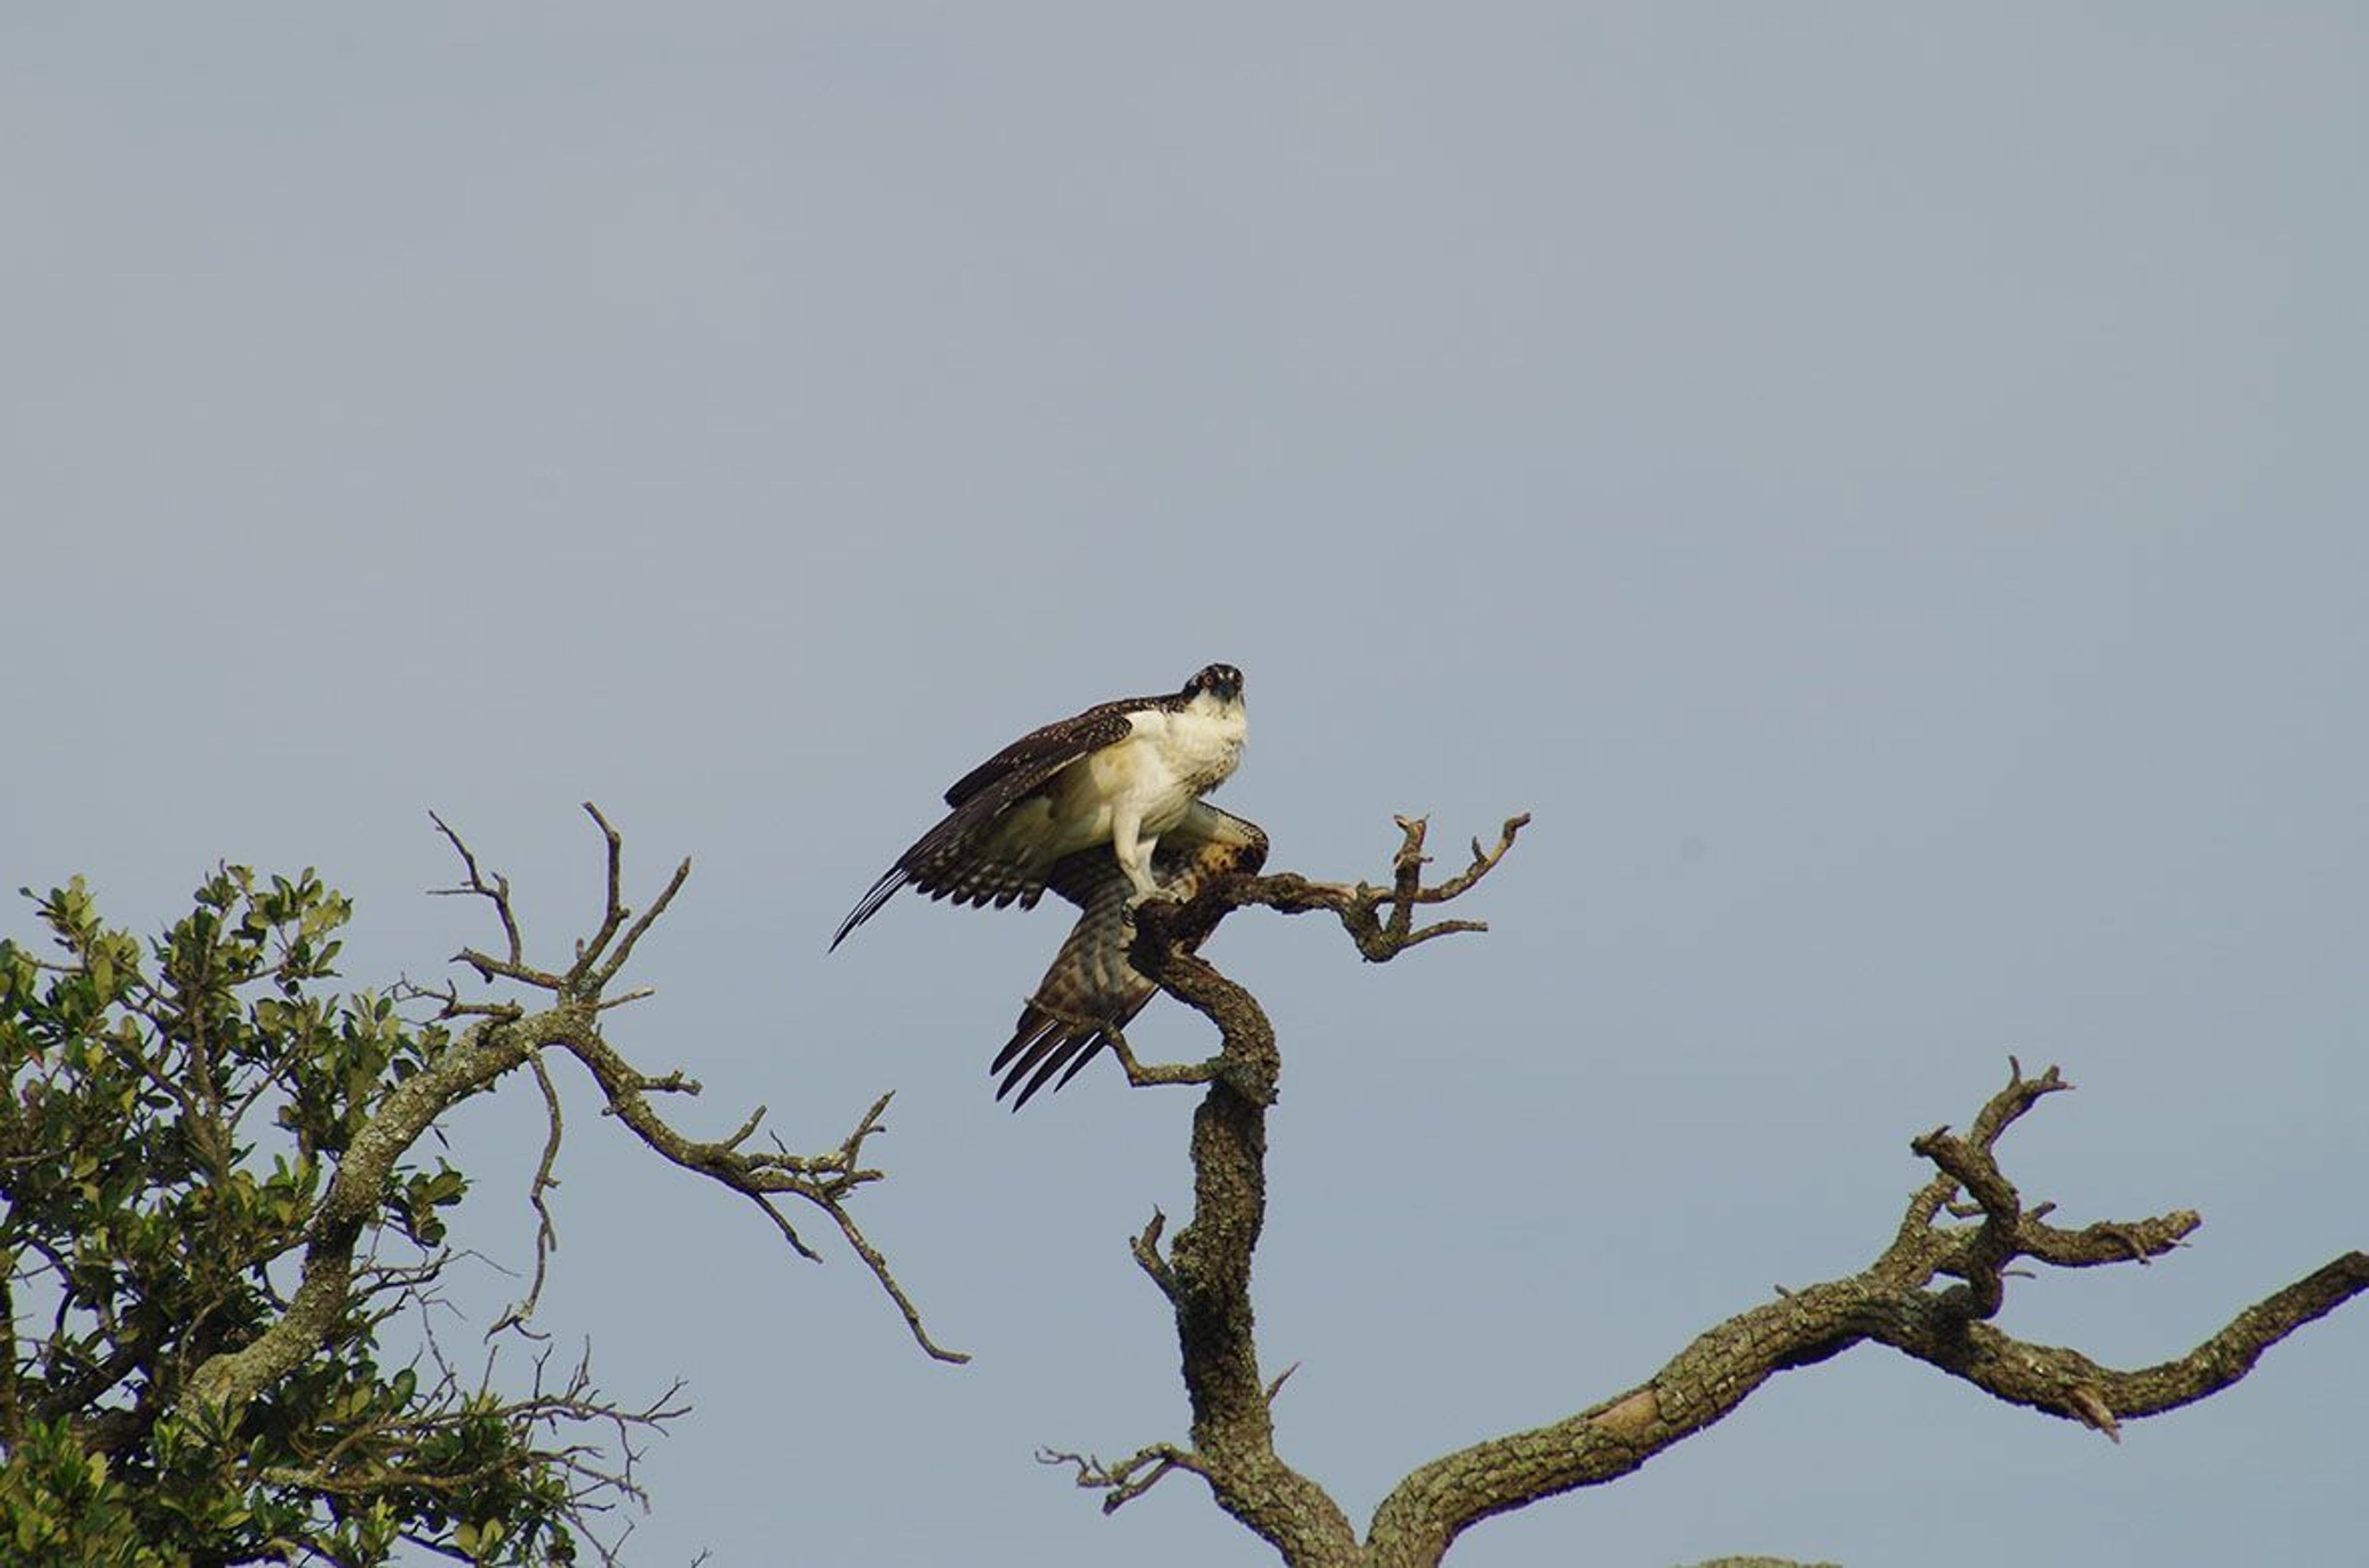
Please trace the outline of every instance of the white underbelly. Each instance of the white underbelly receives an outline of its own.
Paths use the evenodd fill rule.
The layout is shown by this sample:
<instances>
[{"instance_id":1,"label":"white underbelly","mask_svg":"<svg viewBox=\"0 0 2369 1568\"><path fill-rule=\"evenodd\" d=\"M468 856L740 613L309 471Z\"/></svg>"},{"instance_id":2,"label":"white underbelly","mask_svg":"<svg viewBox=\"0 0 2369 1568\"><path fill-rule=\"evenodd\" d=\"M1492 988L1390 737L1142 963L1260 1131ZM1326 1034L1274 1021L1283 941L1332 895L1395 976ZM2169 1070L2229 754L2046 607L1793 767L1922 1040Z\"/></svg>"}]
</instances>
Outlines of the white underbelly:
<instances>
[{"instance_id":1,"label":"white underbelly","mask_svg":"<svg viewBox=\"0 0 2369 1568\"><path fill-rule=\"evenodd\" d=\"M1194 797L1190 785L1174 772L1155 743L1138 736L1093 754L1062 776L1062 795L1079 847L1109 839L1118 814L1125 812L1138 819L1141 836L1155 836L1180 821Z\"/></svg>"}]
</instances>

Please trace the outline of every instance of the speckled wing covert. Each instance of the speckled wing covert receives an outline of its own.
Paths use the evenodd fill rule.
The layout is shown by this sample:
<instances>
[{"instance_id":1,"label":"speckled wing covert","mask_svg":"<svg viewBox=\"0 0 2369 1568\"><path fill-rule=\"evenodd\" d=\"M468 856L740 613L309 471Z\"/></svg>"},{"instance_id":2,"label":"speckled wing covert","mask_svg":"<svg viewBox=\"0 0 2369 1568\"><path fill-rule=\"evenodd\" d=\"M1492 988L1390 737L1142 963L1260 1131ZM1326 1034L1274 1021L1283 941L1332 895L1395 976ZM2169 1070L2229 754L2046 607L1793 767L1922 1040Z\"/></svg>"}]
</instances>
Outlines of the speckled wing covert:
<instances>
[{"instance_id":1,"label":"speckled wing covert","mask_svg":"<svg viewBox=\"0 0 2369 1568\"><path fill-rule=\"evenodd\" d=\"M1142 698L1109 702L1028 733L958 780L944 796L953 810L898 857L843 921L830 943L833 949L909 883L933 898L950 898L957 904L1034 907L1043 894L1047 868L995 850L993 829L1003 812L1047 786L1063 769L1130 735L1129 713L1161 705L1172 699Z\"/></svg>"},{"instance_id":2,"label":"speckled wing covert","mask_svg":"<svg viewBox=\"0 0 2369 1568\"><path fill-rule=\"evenodd\" d=\"M1024 1007L1012 1039L995 1058L990 1072L1002 1075L997 1098L1012 1095L1014 1111L1059 1076L1055 1088L1069 1082L1144 1007L1157 988L1129 964L1127 952L1134 934L1129 910L1134 889L1104 845L1067 855L1054 865L1046 885L1083 911L1034 995ZM1264 864L1269 841L1256 825L1197 800L1179 824L1162 837L1152 863L1162 889L1187 900L1215 876L1255 872Z\"/></svg>"}]
</instances>

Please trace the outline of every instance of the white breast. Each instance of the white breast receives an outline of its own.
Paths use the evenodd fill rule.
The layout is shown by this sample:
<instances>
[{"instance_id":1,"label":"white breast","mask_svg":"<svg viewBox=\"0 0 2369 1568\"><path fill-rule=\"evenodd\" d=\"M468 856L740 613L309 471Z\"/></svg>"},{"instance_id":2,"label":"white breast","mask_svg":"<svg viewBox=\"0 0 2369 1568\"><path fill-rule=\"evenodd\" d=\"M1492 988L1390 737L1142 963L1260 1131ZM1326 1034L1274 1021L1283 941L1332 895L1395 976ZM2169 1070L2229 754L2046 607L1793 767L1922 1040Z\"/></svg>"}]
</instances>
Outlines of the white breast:
<instances>
[{"instance_id":1,"label":"white breast","mask_svg":"<svg viewBox=\"0 0 2369 1568\"><path fill-rule=\"evenodd\" d=\"M1133 734L1096 753L1060 775L1046 806L1041 853L1047 860L1091 844L1110 841L1115 819L1124 815L1139 823L1140 835L1155 838L1182 819L1192 802L1221 783L1237 766L1246 730L1241 703L1221 704L1203 693L1189 706L1173 712L1150 711L1132 715Z\"/></svg>"},{"instance_id":2,"label":"white breast","mask_svg":"<svg viewBox=\"0 0 2369 1568\"><path fill-rule=\"evenodd\" d=\"M1181 710L1139 715L1136 719L1136 741L1154 753L1173 784L1189 799L1212 790L1237 768L1246 735L1246 715L1241 701L1222 702L1204 692Z\"/></svg>"}]
</instances>

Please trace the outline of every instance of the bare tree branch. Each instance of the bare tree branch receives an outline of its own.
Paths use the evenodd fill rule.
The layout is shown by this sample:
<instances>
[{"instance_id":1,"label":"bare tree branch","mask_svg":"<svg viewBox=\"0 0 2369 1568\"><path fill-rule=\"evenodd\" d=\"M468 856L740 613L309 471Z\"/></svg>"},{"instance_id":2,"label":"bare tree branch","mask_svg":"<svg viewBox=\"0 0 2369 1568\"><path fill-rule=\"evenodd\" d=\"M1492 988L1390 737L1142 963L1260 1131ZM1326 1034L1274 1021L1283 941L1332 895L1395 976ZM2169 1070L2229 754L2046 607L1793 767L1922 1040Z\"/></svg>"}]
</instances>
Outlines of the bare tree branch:
<instances>
[{"instance_id":1,"label":"bare tree branch","mask_svg":"<svg viewBox=\"0 0 2369 1568\"><path fill-rule=\"evenodd\" d=\"M1486 930L1485 922L1458 920L1416 926L1415 910L1450 900L1469 891L1500 864L1531 818L1525 813L1506 819L1494 848L1471 842L1472 859L1462 872L1440 884L1423 883L1427 819L1394 818L1403 839L1394 856L1392 882L1389 888L1318 882L1293 873L1219 879L1175 912L1163 937L1196 931L1202 936L1230 910L1255 906L1288 914L1323 911L1333 913L1368 962L1385 962L1412 946L1443 935Z\"/></svg>"},{"instance_id":2,"label":"bare tree branch","mask_svg":"<svg viewBox=\"0 0 2369 1568\"><path fill-rule=\"evenodd\" d=\"M1393 1544L1392 1562L1432 1562L1471 1523L1560 1493L1616 1479L1732 1412L1777 1372L1816 1363L1866 1340L1889 1345L2004 1400L2076 1420L2114 1435L2121 1417L2157 1413L2236 1381L2266 1346L2369 1286L2369 1256L2355 1253L2252 1309L2182 1360L2135 1373L2112 1372L2074 1351L2020 1342L1980 1321L1995 1312L2007 1265L2018 1257L2086 1267L2167 1252L2201 1221L2190 1212L2077 1232L2059 1230L2017 1212L2013 1191L1992 1161L1990 1143L2043 1095L2066 1088L2053 1069L2035 1081L2020 1074L1986 1104L1966 1140L1928 1133L1914 1142L1943 1173L1911 1199L1908 1223L1883 1255L1860 1275L1805 1288L1733 1318L1700 1336L1652 1379L1547 1427L1473 1446L1418 1469L1377 1510L1369 1539ZM1963 1176L1976 1184L1984 1219L1973 1227L1932 1223ZM1924 1288L1944 1274L1967 1282L1937 1294Z\"/></svg>"},{"instance_id":3,"label":"bare tree branch","mask_svg":"<svg viewBox=\"0 0 2369 1568\"><path fill-rule=\"evenodd\" d=\"M1150 1446L1114 1464L1085 1455L1041 1448L1036 1456L1039 1462L1050 1466L1069 1465L1075 1468L1074 1482L1082 1489L1104 1491L1103 1510L1107 1515L1142 1494L1176 1469L1203 1474L1198 1458L1188 1452L1165 1444Z\"/></svg>"},{"instance_id":4,"label":"bare tree branch","mask_svg":"<svg viewBox=\"0 0 2369 1568\"><path fill-rule=\"evenodd\" d=\"M1388 890L1317 883L1295 876L1219 878L1183 905L1146 904L1139 909L1131 960L1144 974L1219 1024L1223 1043L1192 1126L1191 1147L1196 1176L1194 1215L1163 1259L1157 1249L1164 1222L1157 1217L1133 1245L1137 1260L1170 1299L1175 1315L1192 1413L1191 1448L1150 1448L1114 1470L1081 1465L1081 1484L1104 1486L1113 1508L1174 1468L1188 1468L1207 1481L1218 1503L1297 1564L1357 1562L1356 1530L1323 1489L1282 1460L1273 1447L1272 1397L1282 1382L1261 1376L1249 1290L1251 1261L1264 1223L1265 1120L1281 1068L1272 1026L1254 999L1196 955L1200 941L1228 910L1254 904L1286 912L1333 912L1368 960L1380 962L1436 935L1475 928L1469 921L1415 926L1414 910L1443 898L1423 881L1425 822L1401 818L1402 840ZM1507 821L1494 852L1475 849L1473 863L1456 881L1459 891L1474 885L1501 861L1527 818Z\"/></svg>"},{"instance_id":5,"label":"bare tree branch","mask_svg":"<svg viewBox=\"0 0 2369 1568\"><path fill-rule=\"evenodd\" d=\"M513 1326L524 1331L538 1304L546 1276L549 1254L557 1245L557 1237L546 1194L557 1185L554 1171L564 1136L564 1113L558 1092L540 1055L530 1063L545 1103L548 1130L546 1141L529 1191L529 1203L536 1217L533 1271L528 1294L501 1315L487 1331L487 1338Z\"/></svg>"},{"instance_id":6,"label":"bare tree branch","mask_svg":"<svg viewBox=\"0 0 2369 1568\"><path fill-rule=\"evenodd\" d=\"M498 876L491 885L486 881L469 847L436 812L429 812L430 820L462 860L466 880L456 887L430 890L438 896L475 896L486 898L494 906L508 941L508 962L515 966L523 962L522 939L509 898L508 877Z\"/></svg>"},{"instance_id":7,"label":"bare tree branch","mask_svg":"<svg viewBox=\"0 0 2369 1568\"><path fill-rule=\"evenodd\" d=\"M1216 1059L1196 1063L1165 1064L1139 1062L1119 1027L1104 1020L1098 1026L1133 1088L1166 1085L1197 1085L1210 1082L1219 1068Z\"/></svg>"},{"instance_id":8,"label":"bare tree branch","mask_svg":"<svg viewBox=\"0 0 2369 1568\"><path fill-rule=\"evenodd\" d=\"M836 1150L818 1156L741 1152L756 1118L727 1142L702 1142L680 1132L650 1108L649 1093L699 1092L680 1071L655 1078L633 1067L601 1035L604 990L685 882L691 867L685 860L638 919L624 905L621 834L588 802L585 810L604 836L605 900L597 928L564 974L530 964L506 876L486 875L464 840L439 817L430 818L461 860L464 880L446 893L481 898L492 906L505 939L502 956L465 948L456 958L486 980L500 979L548 994L549 1003L532 1012L517 1001L466 1000L447 987L445 1017L474 1020L442 1055L392 1088L352 1139L307 1226L300 1282L280 1319L246 1345L212 1356L192 1371L183 1393L184 1402L233 1413L319 1350L354 1286L357 1244L382 1208L396 1163L448 1107L522 1064L555 1047L586 1066L619 1119L662 1157L750 1197L799 1253L814 1259L774 1201L786 1196L828 1213L903 1316L918 1345L938 1360L966 1359L931 1341L911 1301L845 1207L854 1191L883 1174L860 1165L863 1141L880 1127L885 1095ZM538 1217L536 1272L528 1295L498 1326L521 1325L538 1298L554 1231L546 1200L562 1131L556 1094L544 1077L552 1131L529 1199Z\"/></svg>"},{"instance_id":9,"label":"bare tree branch","mask_svg":"<svg viewBox=\"0 0 2369 1568\"><path fill-rule=\"evenodd\" d=\"M1724 1417L1777 1373L1818 1363L1863 1342L1887 1345L1993 1395L2119 1436L2120 1424L2200 1400L2244 1377L2267 1347L2369 1288L2369 1254L2353 1251L2245 1310L2184 1357L2133 1371L2111 1369L2073 1350L2020 1341L1992 1325L2018 1262L2073 1269L2147 1261L2179 1248L2202 1221L2191 1210L2069 1229L2049 1223L2053 1205L2027 1206L1996 1158L1999 1138L2044 1098L2071 1089L2054 1067L2031 1079L2011 1060L2009 1082L1986 1101L1963 1136L1940 1127L1910 1144L1936 1173L1909 1198L1900 1228L1860 1274L1788 1292L1704 1332L1652 1378L1546 1426L1474 1444L1415 1469L1379 1505L1362 1539L1329 1494L1276 1454L1270 1405L1284 1379L1261 1379L1249 1288L1251 1261L1264 1223L1265 1117L1282 1066L1272 1028L1256 1001L1196 954L1200 942L1228 911L1254 905L1286 913L1333 912L1366 959L1382 962L1435 936L1481 928L1476 921L1415 923L1415 911L1466 894L1501 863L1528 818L1516 817L1452 878L1424 882L1425 823L1404 818L1389 887L1318 883L1292 874L1219 878L1183 905L1143 904L1130 959L1141 972L1219 1025L1223 1046L1208 1064L1146 1070L1123 1055L1132 1082L1207 1082L1190 1132L1196 1180L1193 1216L1163 1255L1162 1215L1130 1243L1135 1260L1173 1307L1192 1418L1190 1446L1152 1445L1113 1465L1070 1453L1046 1453L1115 1509L1178 1468L1203 1477L1219 1505L1275 1547L1293 1568L1429 1568L1475 1522L1560 1494L1617 1479Z\"/></svg>"}]
</instances>

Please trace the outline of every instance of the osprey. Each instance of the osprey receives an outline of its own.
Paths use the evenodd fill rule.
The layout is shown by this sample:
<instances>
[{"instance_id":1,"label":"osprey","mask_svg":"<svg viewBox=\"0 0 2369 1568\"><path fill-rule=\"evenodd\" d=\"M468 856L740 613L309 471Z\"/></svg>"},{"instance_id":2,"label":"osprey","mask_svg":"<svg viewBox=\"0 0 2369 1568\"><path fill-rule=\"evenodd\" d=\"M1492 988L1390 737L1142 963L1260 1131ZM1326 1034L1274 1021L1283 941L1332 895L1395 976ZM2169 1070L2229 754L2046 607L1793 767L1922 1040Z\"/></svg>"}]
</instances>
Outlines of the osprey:
<instances>
[{"instance_id":1,"label":"osprey","mask_svg":"<svg viewBox=\"0 0 2369 1568\"><path fill-rule=\"evenodd\" d=\"M1034 907L1048 886L1082 913L992 1070L1011 1070L998 1093L1001 1098L1031 1073L1014 1108L1066 1065L1071 1077L1141 1008L1155 988L1126 962L1133 907L1150 896L1188 897L1210 876L1263 864L1266 841L1255 827L1200 801L1235 770L1246 733L1241 671L1215 663L1199 671L1175 694L1106 702L1022 737L955 783L944 794L950 813L898 857L842 921L830 944L834 948L906 885L959 904Z\"/></svg>"}]
</instances>

